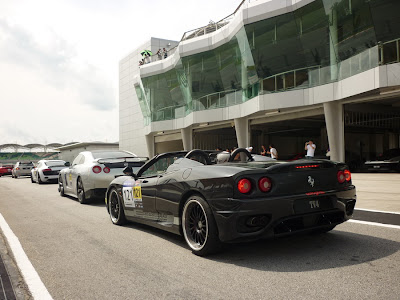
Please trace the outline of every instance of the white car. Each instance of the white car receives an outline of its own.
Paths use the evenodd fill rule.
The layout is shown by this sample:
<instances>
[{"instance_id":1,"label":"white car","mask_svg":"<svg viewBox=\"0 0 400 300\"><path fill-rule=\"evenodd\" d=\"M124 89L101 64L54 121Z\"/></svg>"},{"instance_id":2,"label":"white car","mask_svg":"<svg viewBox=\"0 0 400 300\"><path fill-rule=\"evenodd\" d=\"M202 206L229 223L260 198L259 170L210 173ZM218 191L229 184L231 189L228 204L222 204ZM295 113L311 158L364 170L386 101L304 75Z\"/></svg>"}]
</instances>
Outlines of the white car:
<instances>
[{"instance_id":1,"label":"white car","mask_svg":"<svg viewBox=\"0 0 400 300\"><path fill-rule=\"evenodd\" d=\"M12 178L17 178L20 176L30 176L31 172L31 169L35 167L34 166L33 162L29 161L30 162L17 162L14 166L12 170Z\"/></svg>"},{"instance_id":2,"label":"white car","mask_svg":"<svg viewBox=\"0 0 400 300\"><path fill-rule=\"evenodd\" d=\"M38 161L37 166L31 170L31 182L34 183L36 182L40 184L51 181L57 181L59 173L62 169L66 168L66 162L63 160L42 160Z\"/></svg>"},{"instance_id":3,"label":"white car","mask_svg":"<svg viewBox=\"0 0 400 300\"><path fill-rule=\"evenodd\" d=\"M98 198L100 197L104 199L105 193L111 181L117 176L123 175L124 168L128 167L132 167L133 171L138 170L149 158L138 157L134 154L127 151L115 150L98 150L96 151L85 151L80 153L74 160L71 166L67 163L69 167L60 171L58 182L59 182L58 190L61 196L69 195L77 197L80 203L84 204L89 202L91 198Z\"/></svg>"}]
</instances>

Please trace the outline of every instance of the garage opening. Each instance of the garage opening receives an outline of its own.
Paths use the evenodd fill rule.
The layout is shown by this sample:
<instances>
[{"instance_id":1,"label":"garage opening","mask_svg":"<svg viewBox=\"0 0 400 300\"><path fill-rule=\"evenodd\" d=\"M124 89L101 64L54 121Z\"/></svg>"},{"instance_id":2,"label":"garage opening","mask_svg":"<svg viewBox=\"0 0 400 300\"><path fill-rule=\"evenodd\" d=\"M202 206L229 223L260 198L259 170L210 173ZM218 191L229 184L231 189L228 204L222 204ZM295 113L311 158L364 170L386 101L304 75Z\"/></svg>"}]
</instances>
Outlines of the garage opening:
<instances>
[{"instance_id":1,"label":"garage opening","mask_svg":"<svg viewBox=\"0 0 400 300\"><path fill-rule=\"evenodd\" d=\"M346 154L363 161L377 158L381 154L388 149L399 148L400 126L400 99L388 99L364 103L350 104L346 104L344 108L345 114L345 132Z\"/></svg>"},{"instance_id":2,"label":"garage opening","mask_svg":"<svg viewBox=\"0 0 400 300\"><path fill-rule=\"evenodd\" d=\"M325 121L322 107L307 111L287 113L281 112L279 116L274 116L256 119L250 121L250 129L251 135L250 140L253 147L253 152L260 153L262 144L266 147L272 143L277 150L280 160L289 160L298 158L305 155L304 145L306 141L312 140L317 145L315 156L326 158L326 151L328 148L328 144Z\"/></svg>"},{"instance_id":3,"label":"garage opening","mask_svg":"<svg viewBox=\"0 0 400 300\"><path fill-rule=\"evenodd\" d=\"M169 134L165 135L155 136L154 140L155 142L155 153L158 154L166 152L178 151L183 150L183 143L181 134L180 132L178 133Z\"/></svg>"},{"instance_id":4,"label":"garage opening","mask_svg":"<svg viewBox=\"0 0 400 300\"><path fill-rule=\"evenodd\" d=\"M221 125L224 127L212 128L210 129L209 127L194 129L193 134L193 149L214 150L219 147L224 150L233 148L238 146L237 141L235 129L230 122L229 124Z\"/></svg>"}]
</instances>

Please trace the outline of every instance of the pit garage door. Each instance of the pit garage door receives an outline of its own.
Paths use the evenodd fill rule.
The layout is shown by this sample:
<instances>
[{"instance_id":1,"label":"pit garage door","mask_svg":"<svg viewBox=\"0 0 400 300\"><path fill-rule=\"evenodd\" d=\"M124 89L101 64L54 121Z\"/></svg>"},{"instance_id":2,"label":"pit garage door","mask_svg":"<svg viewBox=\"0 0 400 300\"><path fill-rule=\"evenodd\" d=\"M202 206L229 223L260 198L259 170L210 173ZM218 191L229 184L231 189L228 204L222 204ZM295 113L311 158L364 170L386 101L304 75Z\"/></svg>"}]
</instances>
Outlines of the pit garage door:
<instances>
[{"instance_id":1,"label":"pit garage door","mask_svg":"<svg viewBox=\"0 0 400 300\"><path fill-rule=\"evenodd\" d=\"M215 127L206 126L203 128L197 128L193 130L193 149L215 150L218 147L224 150L227 149L232 149L233 147L237 147L237 143L236 132L233 123L228 123Z\"/></svg>"},{"instance_id":2,"label":"pit garage door","mask_svg":"<svg viewBox=\"0 0 400 300\"><path fill-rule=\"evenodd\" d=\"M352 104L346 104L344 108L345 114L345 139L347 155L354 155L358 156L363 160L373 159L386 150L394 148L399 148L400 120L400 101L395 99L383 100L373 102Z\"/></svg>"},{"instance_id":3,"label":"pit garage door","mask_svg":"<svg viewBox=\"0 0 400 300\"><path fill-rule=\"evenodd\" d=\"M176 133L175 133L163 135L157 135L154 137L155 147L155 153L158 154L166 152L169 152L183 150L183 146L182 137L180 132Z\"/></svg>"},{"instance_id":4,"label":"pit garage door","mask_svg":"<svg viewBox=\"0 0 400 300\"><path fill-rule=\"evenodd\" d=\"M288 160L305 154L304 146L306 141L312 140L317 145L316 156L326 157L326 151L328 146L324 113L322 106L305 111L291 112L279 111L274 116L267 113L265 117L250 120L250 127L251 135L250 140L253 147L253 152L260 153L262 144L268 147L269 144L273 144L277 150L279 155L279 159Z\"/></svg>"}]
</instances>

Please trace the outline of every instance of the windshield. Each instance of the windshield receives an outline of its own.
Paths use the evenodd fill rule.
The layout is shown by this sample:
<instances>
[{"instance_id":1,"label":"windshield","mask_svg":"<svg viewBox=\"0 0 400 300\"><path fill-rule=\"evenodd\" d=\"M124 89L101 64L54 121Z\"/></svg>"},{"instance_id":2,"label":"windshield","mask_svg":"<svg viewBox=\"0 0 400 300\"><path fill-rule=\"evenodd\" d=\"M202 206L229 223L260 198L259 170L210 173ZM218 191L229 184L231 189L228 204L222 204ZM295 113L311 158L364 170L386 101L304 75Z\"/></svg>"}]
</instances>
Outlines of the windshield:
<instances>
[{"instance_id":1,"label":"windshield","mask_svg":"<svg viewBox=\"0 0 400 300\"><path fill-rule=\"evenodd\" d=\"M33 163L31 162L27 163L20 163L20 166L33 166Z\"/></svg>"},{"instance_id":2,"label":"windshield","mask_svg":"<svg viewBox=\"0 0 400 300\"><path fill-rule=\"evenodd\" d=\"M100 152L92 152L94 159L105 158L114 158L131 157L136 157L135 155L122 151L102 151Z\"/></svg>"}]
</instances>

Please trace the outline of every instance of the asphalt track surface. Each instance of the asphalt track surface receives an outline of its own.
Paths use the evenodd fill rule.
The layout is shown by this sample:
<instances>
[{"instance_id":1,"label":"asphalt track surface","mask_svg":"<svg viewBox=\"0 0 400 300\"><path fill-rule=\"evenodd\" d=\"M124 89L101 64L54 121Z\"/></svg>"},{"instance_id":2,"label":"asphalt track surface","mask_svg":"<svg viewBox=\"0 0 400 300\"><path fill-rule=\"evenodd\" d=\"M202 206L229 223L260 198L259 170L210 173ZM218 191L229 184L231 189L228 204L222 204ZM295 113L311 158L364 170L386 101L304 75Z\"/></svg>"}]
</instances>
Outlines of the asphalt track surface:
<instances>
[{"instance_id":1,"label":"asphalt track surface","mask_svg":"<svg viewBox=\"0 0 400 300\"><path fill-rule=\"evenodd\" d=\"M53 299L326 299L399 299L400 291L399 279L400 269L400 226L392 228L348 222L340 225L329 234L296 236L279 239L227 245L224 252L204 258L193 255L188 249L182 237L145 226L132 223L122 227L111 224L104 205L101 201L88 205L81 205L73 197L59 197L56 185L48 184L43 185L31 184L29 178L10 179L11 177L0 178L0 212L21 244L26 254ZM400 215L395 213L385 214L372 211L356 211L353 219L386 224L398 223ZM22 295L18 289L18 299L29 299L29 293Z\"/></svg>"}]
</instances>

